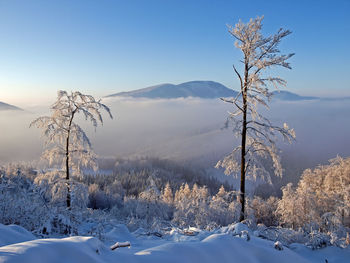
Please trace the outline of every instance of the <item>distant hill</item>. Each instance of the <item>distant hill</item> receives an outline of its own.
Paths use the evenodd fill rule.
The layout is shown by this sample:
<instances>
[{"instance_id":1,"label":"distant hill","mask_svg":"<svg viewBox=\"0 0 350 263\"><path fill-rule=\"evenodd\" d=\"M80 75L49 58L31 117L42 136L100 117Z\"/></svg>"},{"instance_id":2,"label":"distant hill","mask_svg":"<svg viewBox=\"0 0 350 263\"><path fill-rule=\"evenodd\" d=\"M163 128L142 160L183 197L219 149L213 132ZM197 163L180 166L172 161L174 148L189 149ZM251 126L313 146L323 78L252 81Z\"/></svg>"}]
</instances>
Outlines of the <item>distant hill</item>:
<instances>
[{"instance_id":1,"label":"distant hill","mask_svg":"<svg viewBox=\"0 0 350 263\"><path fill-rule=\"evenodd\" d=\"M273 95L272 99L275 99L287 101L293 101L308 100L312 100L321 99L317 97L307 96L301 96L297 94L287 91L281 90L283 91L272 91Z\"/></svg>"},{"instance_id":2,"label":"distant hill","mask_svg":"<svg viewBox=\"0 0 350 263\"><path fill-rule=\"evenodd\" d=\"M5 103L0 101L0 111L7 110L17 110L22 111L22 109L18 107Z\"/></svg>"},{"instance_id":3,"label":"distant hill","mask_svg":"<svg viewBox=\"0 0 350 263\"><path fill-rule=\"evenodd\" d=\"M166 99L194 97L205 98L235 97L238 93L237 91L228 88L222 84L214 81L191 81L176 85L172 84L162 84L140 89L127 92L123 92L112 94L105 97L121 97L144 98L148 98L152 99L161 98ZM349 98L322 98L311 96L302 96L288 91L282 90L280 91L274 90L272 100L292 101L313 100L343 100Z\"/></svg>"},{"instance_id":4,"label":"distant hill","mask_svg":"<svg viewBox=\"0 0 350 263\"><path fill-rule=\"evenodd\" d=\"M232 90L221 84L217 82L211 81L191 81L176 85L172 84L162 84L128 92L124 92L113 94L106 97L123 97L146 98L163 98L167 99L176 98L196 97L203 98L213 98L228 97L232 97L237 95L237 91Z\"/></svg>"}]
</instances>

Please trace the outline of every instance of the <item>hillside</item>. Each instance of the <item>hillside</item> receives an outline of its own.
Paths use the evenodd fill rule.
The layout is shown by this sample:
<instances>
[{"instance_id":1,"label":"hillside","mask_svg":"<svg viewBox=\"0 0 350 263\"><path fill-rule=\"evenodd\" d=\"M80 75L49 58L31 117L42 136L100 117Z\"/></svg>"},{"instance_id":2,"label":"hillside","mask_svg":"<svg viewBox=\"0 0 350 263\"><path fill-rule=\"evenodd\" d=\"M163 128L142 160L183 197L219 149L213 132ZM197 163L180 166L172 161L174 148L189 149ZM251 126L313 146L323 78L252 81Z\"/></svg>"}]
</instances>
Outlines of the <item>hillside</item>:
<instances>
[{"instance_id":1,"label":"hillside","mask_svg":"<svg viewBox=\"0 0 350 263\"><path fill-rule=\"evenodd\" d=\"M209 98L232 97L237 95L237 91L232 90L221 84L217 82L211 81L191 81L176 85L172 84L162 84L145 88L127 92L124 92L113 94L106 97L123 97L146 98L163 98L167 99L174 98L182 98L190 97Z\"/></svg>"},{"instance_id":2,"label":"hillside","mask_svg":"<svg viewBox=\"0 0 350 263\"><path fill-rule=\"evenodd\" d=\"M224 97L234 97L239 93L236 91L228 88L222 84L218 82L212 81L191 81L176 85L167 83L153 86L145 88L126 92L123 92L112 94L105 97L121 97L144 98L154 99L158 98L167 99L181 98L194 97L210 99ZM289 101L312 100L319 99L318 97L306 96L301 96L297 94L287 91L273 91L273 99L280 100Z\"/></svg>"},{"instance_id":3,"label":"hillside","mask_svg":"<svg viewBox=\"0 0 350 263\"><path fill-rule=\"evenodd\" d=\"M283 91L274 91L272 92L273 96L273 99L275 99L288 101L292 101L309 100L314 100L319 99L318 97L308 96L301 96L297 94L287 91L281 90Z\"/></svg>"},{"instance_id":4,"label":"hillside","mask_svg":"<svg viewBox=\"0 0 350 263\"><path fill-rule=\"evenodd\" d=\"M22 110L21 108L5 103L0 101L0 111L7 110Z\"/></svg>"}]
</instances>

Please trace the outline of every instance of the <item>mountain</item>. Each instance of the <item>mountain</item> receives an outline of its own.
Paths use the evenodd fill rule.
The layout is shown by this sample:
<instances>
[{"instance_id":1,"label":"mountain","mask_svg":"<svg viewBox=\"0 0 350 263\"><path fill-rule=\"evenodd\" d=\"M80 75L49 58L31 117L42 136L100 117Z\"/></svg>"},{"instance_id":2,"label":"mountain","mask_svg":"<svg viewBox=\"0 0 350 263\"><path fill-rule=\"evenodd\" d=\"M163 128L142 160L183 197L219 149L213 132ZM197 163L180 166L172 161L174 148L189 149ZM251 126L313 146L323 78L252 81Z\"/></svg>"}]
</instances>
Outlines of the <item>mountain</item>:
<instances>
[{"instance_id":1,"label":"mountain","mask_svg":"<svg viewBox=\"0 0 350 263\"><path fill-rule=\"evenodd\" d=\"M156 98L163 98L165 99L193 97L206 98L234 97L239 93L234 90L228 88L222 84L217 82L211 81L191 81L176 85L167 83L127 92L123 92L112 94L105 97L122 97L145 98L155 99ZM317 97L305 96L301 96L297 94L287 91L273 91L273 100L293 101L310 100L321 99Z\"/></svg>"},{"instance_id":2,"label":"mountain","mask_svg":"<svg viewBox=\"0 0 350 263\"><path fill-rule=\"evenodd\" d=\"M273 96L272 99L275 99L287 101L292 101L309 100L314 100L319 99L318 97L306 96L301 96L297 94L287 91L274 91L272 92Z\"/></svg>"},{"instance_id":3,"label":"mountain","mask_svg":"<svg viewBox=\"0 0 350 263\"><path fill-rule=\"evenodd\" d=\"M18 107L5 103L0 101L0 111L7 110L18 110L22 111L22 109Z\"/></svg>"},{"instance_id":4,"label":"mountain","mask_svg":"<svg viewBox=\"0 0 350 263\"><path fill-rule=\"evenodd\" d=\"M211 81L191 81L176 85L172 84L162 84L128 92L124 92L113 94L106 97L123 97L146 98L166 98L164 99L193 97L208 98L233 97L237 95L237 91L232 90L221 84L217 82Z\"/></svg>"}]
</instances>

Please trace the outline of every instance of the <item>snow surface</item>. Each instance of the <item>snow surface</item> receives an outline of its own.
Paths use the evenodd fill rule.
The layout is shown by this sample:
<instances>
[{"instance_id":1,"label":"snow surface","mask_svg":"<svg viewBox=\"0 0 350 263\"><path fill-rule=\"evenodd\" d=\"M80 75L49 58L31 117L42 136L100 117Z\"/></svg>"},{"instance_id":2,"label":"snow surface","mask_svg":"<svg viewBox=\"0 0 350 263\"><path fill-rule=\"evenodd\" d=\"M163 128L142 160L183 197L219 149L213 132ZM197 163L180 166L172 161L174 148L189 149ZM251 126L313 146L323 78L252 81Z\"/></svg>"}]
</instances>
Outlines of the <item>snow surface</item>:
<instances>
[{"instance_id":1,"label":"snow surface","mask_svg":"<svg viewBox=\"0 0 350 263\"><path fill-rule=\"evenodd\" d=\"M8 226L0 225L0 262L24 262L31 263L50 262L55 263L88 262L150 262L155 263L162 262L199 262L203 263L222 262L272 263L277 262L295 263L312 262L333 262L346 263L350 262L350 248L329 247L317 250L312 250L303 245L293 244L280 250L274 248L274 242L251 235L249 241L237 232L245 227L238 225L232 228L224 228L216 233L195 231L196 235L190 237L183 235L183 239L179 239L180 231L170 231L168 235L161 237L143 235L141 230L130 233L124 225L119 225L105 234L105 244L96 238L77 236L64 238L34 239L33 235L19 226ZM111 251L109 247L112 242L123 242L130 241L131 248L121 248ZM25 238L30 241L22 242Z\"/></svg>"},{"instance_id":2,"label":"snow surface","mask_svg":"<svg viewBox=\"0 0 350 263\"><path fill-rule=\"evenodd\" d=\"M31 233L22 227L21 227L17 225L6 225L0 224L0 247L16 243L33 240L37 238Z\"/></svg>"}]
</instances>

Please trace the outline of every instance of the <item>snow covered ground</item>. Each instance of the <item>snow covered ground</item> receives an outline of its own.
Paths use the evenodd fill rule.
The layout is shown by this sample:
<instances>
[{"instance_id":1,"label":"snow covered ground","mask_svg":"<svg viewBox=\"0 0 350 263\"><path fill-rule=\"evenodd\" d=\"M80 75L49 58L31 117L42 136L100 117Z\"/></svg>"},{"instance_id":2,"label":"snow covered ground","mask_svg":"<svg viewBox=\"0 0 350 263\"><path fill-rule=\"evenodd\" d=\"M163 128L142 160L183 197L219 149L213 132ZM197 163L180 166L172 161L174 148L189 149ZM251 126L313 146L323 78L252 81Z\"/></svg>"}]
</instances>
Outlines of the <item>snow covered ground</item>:
<instances>
[{"instance_id":1,"label":"snow covered ground","mask_svg":"<svg viewBox=\"0 0 350 263\"><path fill-rule=\"evenodd\" d=\"M288 262L294 263L313 262L342 262L346 263L350 262L350 248L329 247L313 250L301 244L292 244L280 250L276 249L274 242L256 237L250 231L244 232L242 225L238 224L230 228L223 228L215 232L200 231L193 236L184 235L181 231L173 230L161 238L154 235L143 235L141 230L131 234L123 224L114 228L104 236L104 243L97 238L77 236L64 238L37 239L29 232L18 226L5 226L0 224L0 262L21 262L32 263L48 262L52 263L89 262L150 262L154 263L161 262L199 262L203 263L222 262L257 262L261 263ZM118 248L112 251L110 245L117 242L130 241L131 248Z\"/></svg>"}]
</instances>

